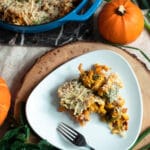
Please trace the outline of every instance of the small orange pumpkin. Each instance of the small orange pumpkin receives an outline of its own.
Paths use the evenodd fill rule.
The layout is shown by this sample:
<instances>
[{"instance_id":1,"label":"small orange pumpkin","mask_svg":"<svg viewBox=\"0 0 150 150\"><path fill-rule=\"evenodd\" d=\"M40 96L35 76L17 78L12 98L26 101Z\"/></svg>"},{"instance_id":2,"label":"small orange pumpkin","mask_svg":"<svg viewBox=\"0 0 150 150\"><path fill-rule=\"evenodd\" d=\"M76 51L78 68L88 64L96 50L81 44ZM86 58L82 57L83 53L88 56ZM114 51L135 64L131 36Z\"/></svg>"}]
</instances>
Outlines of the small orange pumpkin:
<instances>
[{"instance_id":1,"label":"small orange pumpkin","mask_svg":"<svg viewBox=\"0 0 150 150\"><path fill-rule=\"evenodd\" d=\"M9 110L10 109L11 101L11 95L8 87L6 82L5 81L1 76L0 78L0 126L2 125L6 118Z\"/></svg>"},{"instance_id":2,"label":"small orange pumpkin","mask_svg":"<svg viewBox=\"0 0 150 150\"><path fill-rule=\"evenodd\" d=\"M101 36L105 39L113 43L126 44L131 42L135 40L140 34L143 30L144 26L144 17L139 7L137 6L129 0L112 0L104 5L98 16L98 29Z\"/></svg>"}]
</instances>

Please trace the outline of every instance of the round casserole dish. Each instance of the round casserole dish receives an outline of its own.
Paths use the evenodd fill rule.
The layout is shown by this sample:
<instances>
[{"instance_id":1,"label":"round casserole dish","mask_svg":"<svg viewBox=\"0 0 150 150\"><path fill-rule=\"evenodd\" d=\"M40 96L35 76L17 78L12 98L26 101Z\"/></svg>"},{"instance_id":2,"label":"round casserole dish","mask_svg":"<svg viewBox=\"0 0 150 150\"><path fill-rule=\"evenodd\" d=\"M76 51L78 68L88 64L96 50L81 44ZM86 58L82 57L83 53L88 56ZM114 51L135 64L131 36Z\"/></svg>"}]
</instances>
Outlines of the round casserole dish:
<instances>
[{"instance_id":1,"label":"round casserole dish","mask_svg":"<svg viewBox=\"0 0 150 150\"><path fill-rule=\"evenodd\" d=\"M58 27L62 25L67 22L72 21L84 21L88 19L93 15L96 10L100 5L102 2L102 0L92 0L92 2L91 4L86 11L82 14L80 14L80 11L87 5L88 5L89 0L82 0L79 5L75 8L69 13L63 17L54 21L47 23L37 25L33 25L25 26L11 24L7 22L3 21L0 21L0 27L6 29L17 32L26 33L35 33L47 31Z\"/></svg>"}]
</instances>

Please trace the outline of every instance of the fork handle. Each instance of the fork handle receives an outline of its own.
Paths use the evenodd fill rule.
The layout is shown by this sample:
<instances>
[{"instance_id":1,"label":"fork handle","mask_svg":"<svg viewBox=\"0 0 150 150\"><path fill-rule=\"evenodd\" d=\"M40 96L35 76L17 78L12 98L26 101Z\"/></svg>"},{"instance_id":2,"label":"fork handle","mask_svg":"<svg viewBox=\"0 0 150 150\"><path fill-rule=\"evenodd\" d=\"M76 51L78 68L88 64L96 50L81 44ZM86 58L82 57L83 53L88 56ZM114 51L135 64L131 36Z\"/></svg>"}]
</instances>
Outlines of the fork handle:
<instances>
[{"instance_id":1,"label":"fork handle","mask_svg":"<svg viewBox=\"0 0 150 150\"><path fill-rule=\"evenodd\" d=\"M90 150L95 150L95 149L91 147L91 146L87 144L86 147Z\"/></svg>"}]
</instances>

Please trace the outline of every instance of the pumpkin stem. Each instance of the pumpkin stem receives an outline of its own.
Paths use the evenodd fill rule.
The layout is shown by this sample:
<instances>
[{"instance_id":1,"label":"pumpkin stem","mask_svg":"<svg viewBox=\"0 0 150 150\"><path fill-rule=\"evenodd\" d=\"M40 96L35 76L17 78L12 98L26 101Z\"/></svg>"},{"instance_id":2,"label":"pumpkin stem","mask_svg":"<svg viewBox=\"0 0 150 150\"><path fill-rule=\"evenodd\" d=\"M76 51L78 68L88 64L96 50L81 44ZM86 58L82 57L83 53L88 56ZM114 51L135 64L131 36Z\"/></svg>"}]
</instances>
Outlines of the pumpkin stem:
<instances>
[{"instance_id":1,"label":"pumpkin stem","mask_svg":"<svg viewBox=\"0 0 150 150\"><path fill-rule=\"evenodd\" d=\"M126 13L126 10L124 6L122 5L121 5L117 8L116 12L118 12L116 13L122 16L123 15Z\"/></svg>"}]
</instances>

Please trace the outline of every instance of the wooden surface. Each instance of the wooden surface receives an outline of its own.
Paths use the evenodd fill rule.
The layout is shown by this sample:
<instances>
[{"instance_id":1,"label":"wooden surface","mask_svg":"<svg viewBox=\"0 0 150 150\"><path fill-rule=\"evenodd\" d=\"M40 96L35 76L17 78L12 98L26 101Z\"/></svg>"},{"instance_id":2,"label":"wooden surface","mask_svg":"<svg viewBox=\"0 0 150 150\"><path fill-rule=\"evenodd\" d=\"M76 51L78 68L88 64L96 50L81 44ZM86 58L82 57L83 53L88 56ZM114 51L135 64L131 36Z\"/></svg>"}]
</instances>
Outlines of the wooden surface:
<instances>
[{"instance_id":1,"label":"wooden surface","mask_svg":"<svg viewBox=\"0 0 150 150\"><path fill-rule=\"evenodd\" d=\"M143 98L143 110L144 110L143 114L143 118L142 131L148 127L150 127L150 116L149 118L150 110L150 74L146 69L143 64L142 64L133 56L127 53L125 50L121 49L109 45L101 44L103 43L85 42L74 42L76 43L69 44L55 49L48 52L39 58L37 60L31 69L27 72L25 76L21 87L17 94L15 101L15 105L14 114L17 120L18 117L20 104L21 101L26 101L27 98L31 92L34 87L48 74L55 69L60 65L69 60L75 57L90 51L97 50L106 49L114 51L120 54L126 58L133 68L136 74L140 84L142 92ZM150 137L147 137L138 145L136 149L146 144L150 141Z\"/></svg>"}]
</instances>

